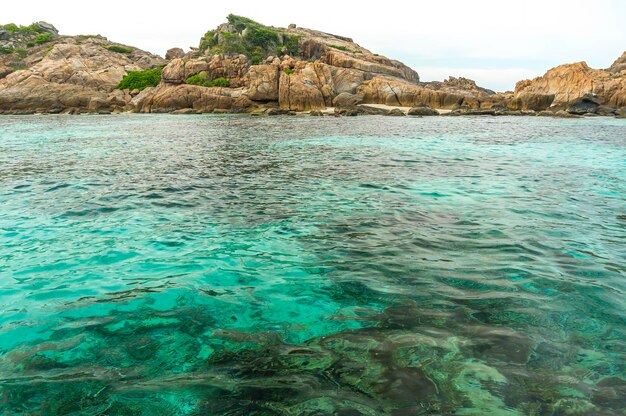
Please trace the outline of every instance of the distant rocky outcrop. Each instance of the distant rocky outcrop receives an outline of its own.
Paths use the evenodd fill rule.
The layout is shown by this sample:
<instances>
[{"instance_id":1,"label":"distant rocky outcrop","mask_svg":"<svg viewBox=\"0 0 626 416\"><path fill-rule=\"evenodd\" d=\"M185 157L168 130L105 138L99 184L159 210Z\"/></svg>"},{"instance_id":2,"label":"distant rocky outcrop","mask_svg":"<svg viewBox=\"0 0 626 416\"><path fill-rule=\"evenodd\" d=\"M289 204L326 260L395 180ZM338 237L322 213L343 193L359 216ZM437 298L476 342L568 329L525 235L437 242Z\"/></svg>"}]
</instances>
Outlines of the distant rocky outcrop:
<instances>
[{"instance_id":1,"label":"distant rocky outcrop","mask_svg":"<svg viewBox=\"0 0 626 416\"><path fill-rule=\"evenodd\" d=\"M615 73L619 73L622 71L626 70L626 50L611 66L608 70L610 72Z\"/></svg>"},{"instance_id":2,"label":"distant rocky outcrop","mask_svg":"<svg viewBox=\"0 0 626 416\"><path fill-rule=\"evenodd\" d=\"M400 62L371 52L346 37L290 25L286 28L269 27L242 16L228 15L228 21L201 37L198 47L186 52L178 47L168 50L165 59L129 46L114 43L101 36L59 36L53 25L41 22L25 27L10 25L0 26L0 112L14 114L41 112L106 112L125 111L155 113L253 112L267 114L289 114L305 111L318 115L327 107L336 107L335 115L389 114L388 110L367 105L376 104L405 107L402 113L417 116L439 114L434 109L451 110L450 115L471 115L534 114L562 116L591 114L620 116L626 103L626 52L607 70L590 69L584 62L559 66L533 80L519 81L514 92L499 93L480 87L470 79L451 77L442 82L421 82L417 72Z\"/></svg>"},{"instance_id":3,"label":"distant rocky outcrop","mask_svg":"<svg viewBox=\"0 0 626 416\"><path fill-rule=\"evenodd\" d=\"M40 21L26 28L38 28L34 34L24 29L9 34L3 45L12 45L10 50L0 56L0 112L17 114L39 112L53 113L67 111L109 112L115 110L126 110L131 97L126 91L114 90L124 75L129 71L146 69L165 64L165 60L155 55L130 47L113 43L100 36L58 36L55 27ZM42 39L46 41L32 43L30 39ZM51 36L40 36L48 32Z\"/></svg>"},{"instance_id":4,"label":"distant rocky outcrop","mask_svg":"<svg viewBox=\"0 0 626 416\"><path fill-rule=\"evenodd\" d=\"M534 99L545 103L549 102L553 106L565 106L589 94L593 95L598 105L605 104L614 107L626 106L626 72L625 53L607 70L590 68L585 62L561 65L551 69L543 76L530 80L526 80L518 82L515 89L515 98L537 97Z\"/></svg>"}]
</instances>

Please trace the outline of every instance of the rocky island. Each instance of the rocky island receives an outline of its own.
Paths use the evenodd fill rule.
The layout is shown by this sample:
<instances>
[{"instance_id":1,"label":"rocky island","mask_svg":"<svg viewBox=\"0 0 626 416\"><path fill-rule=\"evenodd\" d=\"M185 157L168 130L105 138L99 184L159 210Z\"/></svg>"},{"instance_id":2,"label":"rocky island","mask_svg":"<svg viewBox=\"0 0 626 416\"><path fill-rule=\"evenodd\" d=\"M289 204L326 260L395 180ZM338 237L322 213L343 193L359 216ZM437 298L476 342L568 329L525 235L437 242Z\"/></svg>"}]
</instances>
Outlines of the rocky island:
<instances>
[{"instance_id":1,"label":"rocky island","mask_svg":"<svg viewBox=\"0 0 626 416\"><path fill-rule=\"evenodd\" d=\"M131 46L115 43L99 35L61 36L53 25L41 21L25 27L9 24L0 27L0 114L62 113L196 113L243 112L269 115L308 112L312 115L334 114L339 115L377 114L392 115L542 115L566 117L578 117L583 115L626 116L626 51L609 69L592 69L584 62L562 65L549 70L543 77L518 82L514 92L499 93L477 86L473 80L452 77L442 82L421 82L418 73L401 62L373 53L346 37L290 25L286 28L269 27L247 18L230 14L225 23L205 34L197 47L186 52L179 48L169 49L165 59Z\"/></svg>"}]
</instances>

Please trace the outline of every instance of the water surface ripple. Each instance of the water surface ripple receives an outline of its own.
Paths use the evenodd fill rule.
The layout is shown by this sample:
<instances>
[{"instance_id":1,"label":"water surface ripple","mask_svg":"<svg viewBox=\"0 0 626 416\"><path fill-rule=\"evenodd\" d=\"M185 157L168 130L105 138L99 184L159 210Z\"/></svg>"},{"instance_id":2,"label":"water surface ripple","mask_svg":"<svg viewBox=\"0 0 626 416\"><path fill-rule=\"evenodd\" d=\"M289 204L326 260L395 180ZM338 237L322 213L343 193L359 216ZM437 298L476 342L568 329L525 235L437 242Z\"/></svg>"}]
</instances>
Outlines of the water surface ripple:
<instances>
[{"instance_id":1,"label":"water surface ripple","mask_svg":"<svg viewBox=\"0 0 626 416\"><path fill-rule=\"evenodd\" d=\"M410 415L433 414L482 415L622 415L626 404L625 360L626 346L626 121L610 119L559 120L542 118L396 118L386 117L326 118L223 116L89 116L0 117L0 413L10 415Z\"/></svg>"}]
</instances>

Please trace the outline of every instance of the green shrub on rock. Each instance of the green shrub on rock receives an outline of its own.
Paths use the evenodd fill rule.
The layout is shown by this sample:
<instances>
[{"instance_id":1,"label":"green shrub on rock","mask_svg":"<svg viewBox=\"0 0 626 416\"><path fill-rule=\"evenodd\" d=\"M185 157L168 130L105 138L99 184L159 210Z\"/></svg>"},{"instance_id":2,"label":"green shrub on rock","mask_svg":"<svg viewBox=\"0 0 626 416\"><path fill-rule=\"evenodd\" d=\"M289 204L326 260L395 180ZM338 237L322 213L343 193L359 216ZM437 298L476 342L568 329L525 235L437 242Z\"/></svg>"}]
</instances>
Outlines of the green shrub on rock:
<instances>
[{"instance_id":1,"label":"green shrub on rock","mask_svg":"<svg viewBox=\"0 0 626 416\"><path fill-rule=\"evenodd\" d=\"M186 79L186 84L202 86L207 86L209 85L204 85L211 81L206 74L207 73L201 73L199 74L193 75Z\"/></svg>"},{"instance_id":2,"label":"green shrub on rock","mask_svg":"<svg viewBox=\"0 0 626 416\"><path fill-rule=\"evenodd\" d=\"M338 50L345 51L349 52L348 48L344 46L340 45L329 45L330 47Z\"/></svg>"},{"instance_id":3,"label":"green shrub on rock","mask_svg":"<svg viewBox=\"0 0 626 416\"><path fill-rule=\"evenodd\" d=\"M7 24L2 26L0 26L8 32L12 34L17 33L19 29L19 28L16 24L12 23Z\"/></svg>"},{"instance_id":4,"label":"green shrub on rock","mask_svg":"<svg viewBox=\"0 0 626 416\"><path fill-rule=\"evenodd\" d=\"M187 78L186 83L192 85L207 87L229 87L231 82L227 79L222 77L214 79L215 80L210 80L207 74L205 72Z\"/></svg>"},{"instance_id":5,"label":"green shrub on rock","mask_svg":"<svg viewBox=\"0 0 626 416\"><path fill-rule=\"evenodd\" d=\"M228 79L221 77L212 81L212 86L217 87L230 87L230 82Z\"/></svg>"},{"instance_id":6,"label":"green shrub on rock","mask_svg":"<svg viewBox=\"0 0 626 416\"><path fill-rule=\"evenodd\" d=\"M209 30L211 31L206 32L202 39L200 44L199 47L200 52L204 53L203 52L212 47L217 46L216 32L213 30Z\"/></svg>"},{"instance_id":7,"label":"green shrub on rock","mask_svg":"<svg viewBox=\"0 0 626 416\"><path fill-rule=\"evenodd\" d=\"M251 27L259 27L263 25L251 19L242 16L238 16L230 13L227 17L228 23L235 27L235 29L241 32L245 29Z\"/></svg>"},{"instance_id":8,"label":"green shrub on rock","mask_svg":"<svg viewBox=\"0 0 626 416\"><path fill-rule=\"evenodd\" d=\"M28 26L19 26L13 23L10 23L5 25L0 25L3 28L8 32L12 34L29 35L34 35L40 31L40 27L34 23Z\"/></svg>"},{"instance_id":9,"label":"green shrub on rock","mask_svg":"<svg viewBox=\"0 0 626 416\"><path fill-rule=\"evenodd\" d=\"M0 54L12 54L14 51L14 49L10 47L2 46L0 44Z\"/></svg>"},{"instance_id":10,"label":"green shrub on rock","mask_svg":"<svg viewBox=\"0 0 626 416\"><path fill-rule=\"evenodd\" d=\"M284 46L287 50L289 55L291 56L295 56L299 55L299 44L300 36L294 35L284 35Z\"/></svg>"},{"instance_id":11,"label":"green shrub on rock","mask_svg":"<svg viewBox=\"0 0 626 416\"><path fill-rule=\"evenodd\" d=\"M244 38L249 45L253 47L260 47L264 49L269 49L275 47L278 43L279 39L278 36L278 32L272 29L263 27L250 27L246 32Z\"/></svg>"},{"instance_id":12,"label":"green shrub on rock","mask_svg":"<svg viewBox=\"0 0 626 416\"><path fill-rule=\"evenodd\" d=\"M160 83L162 72L160 69L149 69L151 70L137 71L129 71L127 75L121 80L116 89L127 89L132 90L137 89L142 90L148 87L155 87Z\"/></svg>"},{"instance_id":13,"label":"green shrub on rock","mask_svg":"<svg viewBox=\"0 0 626 416\"><path fill-rule=\"evenodd\" d=\"M39 44L41 44L49 42L56 38L55 37L55 36L49 33L44 33L37 35L34 40L34 43Z\"/></svg>"},{"instance_id":14,"label":"green shrub on rock","mask_svg":"<svg viewBox=\"0 0 626 416\"><path fill-rule=\"evenodd\" d=\"M113 52L128 54L132 53L133 52L133 48L120 45L110 45L108 46L104 46L104 48Z\"/></svg>"},{"instance_id":15,"label":"green shrub on rock","mask_svg":"<svg viewBox=\"0 0 626 416\"><path fill-rule=\"evenodd\" d=\"M248 57L254 65L261 63L268 56L284 53L294 56L299 55L299 44L300 36L289 34L261 24L248 18L231 14L227 17L230 29L213 30L206 32L200 42L198 54L218 54L223 53L242 54Z\"/></svg>"}]
</instances>

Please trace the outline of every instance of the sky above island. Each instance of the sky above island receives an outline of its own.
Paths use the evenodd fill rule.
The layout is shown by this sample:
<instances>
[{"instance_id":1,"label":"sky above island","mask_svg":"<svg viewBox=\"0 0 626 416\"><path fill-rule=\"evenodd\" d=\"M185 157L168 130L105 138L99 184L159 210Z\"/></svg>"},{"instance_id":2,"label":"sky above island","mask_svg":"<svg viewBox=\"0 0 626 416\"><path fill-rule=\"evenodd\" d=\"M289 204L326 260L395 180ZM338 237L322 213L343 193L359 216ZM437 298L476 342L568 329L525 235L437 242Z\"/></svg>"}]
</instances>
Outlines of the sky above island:
<instances>
[{"instance_id":1,"label":"sky above island","mask_svg":"<svg viewBox=\"0 0 626 416\"><path fill-rule=\"evenodd\" d=\"M229 13L243 15L268 25L284 27L291 23L305 27L354 38L355 42L372 51L406 63L418 72L422 81L442 80L450 76L462 76L476 80L479 85L498 91L512 90L517 80L538 76L555 65L585 60L593 68L607 68L626 48L626 0L525 0L521 1L489 0L404 1L382 2L319 0L312 2L264 2L248 0L161 3L156 1L110 0L101 2L30 0L26 2L3 2L0 12L0 24L15 23L25 25L42 20L52 23L64 35L101 34L113 41L127 44L162 55L171 47L181 47L186 50L197 45L203 33L225 21Z\"/></svg>"}]
</instances>

